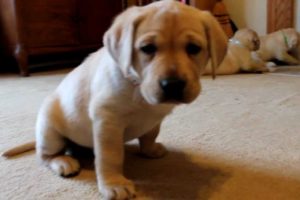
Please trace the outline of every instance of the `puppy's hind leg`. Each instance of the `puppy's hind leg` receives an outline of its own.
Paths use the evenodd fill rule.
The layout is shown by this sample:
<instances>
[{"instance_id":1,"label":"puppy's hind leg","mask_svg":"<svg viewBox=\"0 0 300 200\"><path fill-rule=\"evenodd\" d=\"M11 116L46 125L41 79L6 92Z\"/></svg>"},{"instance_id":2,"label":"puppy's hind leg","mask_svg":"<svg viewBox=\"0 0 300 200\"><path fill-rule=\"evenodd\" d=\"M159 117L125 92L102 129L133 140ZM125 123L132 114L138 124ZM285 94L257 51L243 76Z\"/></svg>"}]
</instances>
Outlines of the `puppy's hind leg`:
<instances>
[{"instance_id":1,"label":"puppy's hind leg","mask_svg":"<svg viewBox=\"0 0 300 200\"><path fill-rule=\"evenodd\" d=\"M164 156L167 152L166 148L160 143L155 142L157 136L158 136L160 129L160 124L147 133L139 138L140 148L141 154L149 158L159 158Z\"/></svg>"},{"instance_id":2,"label":"puppy's hind leg","mask_svg":"<svg viewBox=\"0 0 300 200\"><path fill-rule=\"evenodd\" d=\"M279 60L280 60L289 64L290 65L296 65L300 64L300 61L296 58L286 52L282 53L282 54L278 56Z\"/></svg>"},{"instance_id":3,"label":"puppy's hind leg","mask_svg":"<svg viewBox=\"0 0 300 200\"><path fill-rule=\"evenodd\" d=\"M65 139L55 130L52 127L49 126L37 128L37 136L36 149L38 158L41 163L46 166L50 168L54 173L64 177L70 177L74 176L78 174L80 170L80 166L79 161L68 155L65 155L65 151L66 143Z\"/></svg>"}]
</instances>

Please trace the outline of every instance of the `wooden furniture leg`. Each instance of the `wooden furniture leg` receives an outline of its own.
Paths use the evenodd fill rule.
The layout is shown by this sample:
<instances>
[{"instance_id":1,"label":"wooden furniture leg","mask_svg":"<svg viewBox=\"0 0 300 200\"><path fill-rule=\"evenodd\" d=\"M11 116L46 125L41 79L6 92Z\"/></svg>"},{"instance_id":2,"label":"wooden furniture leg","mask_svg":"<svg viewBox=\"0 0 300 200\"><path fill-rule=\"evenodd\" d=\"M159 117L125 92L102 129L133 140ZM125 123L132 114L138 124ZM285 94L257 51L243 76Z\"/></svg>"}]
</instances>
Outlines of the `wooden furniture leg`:
<instances>
[{"instance_id":1,"label":"wooden furniture leg","mask_svg":"<svg viewBox=\"0 0 300 200\"><path fill-rule=\"evenodd\" d=\"M29 76L28 59L28 55L24 47L25 46L19 45L17 45L15 49L14 54L16 60L20 71L20 75L25 77L28 76Z\"/></svg>"}]
</instances>

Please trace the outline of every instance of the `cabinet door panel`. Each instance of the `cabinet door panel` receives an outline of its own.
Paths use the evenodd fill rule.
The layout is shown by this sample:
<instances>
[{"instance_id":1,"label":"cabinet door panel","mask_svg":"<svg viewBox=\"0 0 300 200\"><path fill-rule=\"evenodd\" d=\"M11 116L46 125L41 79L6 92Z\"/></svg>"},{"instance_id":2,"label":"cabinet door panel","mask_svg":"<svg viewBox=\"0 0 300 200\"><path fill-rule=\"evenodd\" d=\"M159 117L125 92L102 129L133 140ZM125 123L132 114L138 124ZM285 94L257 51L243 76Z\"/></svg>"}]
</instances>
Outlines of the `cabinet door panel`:
<instances>
[{"instance_id":1,"label":"cabinet door panel","mask_svg":"<svg viewBox=\"0 0 300 200\"><path fill-rule=\"evenodd\" d=\"M294 27L294 15L295 1L293 0L268 0L268 33L269 33L282 29L287 28Z\"/></svg>"},{"instance_id":2,"label":"cabinet door panel","mask_svg":"<svg viewBox=\"0 0 300 200\"><path fill-rule=\"evenodd\" d=\"M80 39L81 43L86 45L93 44L99 44L99 47L102 43L102 39L104 32L108 29L112 22L114 17L121 12L122 8L122 1L120 0L78 0L80 21Z\"/></svg>"},{"instance_id":3,"label":"cabinet door panel","mask_svg":"<svg viewBox=\"0 0 300 200\"><path fill-rule=\"evenodd\" d=\"M19 16L17 18L19 21L20 28L22 33L21 38L26 45L30 47L40 47L68 45L73 45L78 43L78 25L76 20L77 13L76 0L31 0L27 1L21 0L17 0L16 3L17 12Z\"/></svg>"}]
</instances>

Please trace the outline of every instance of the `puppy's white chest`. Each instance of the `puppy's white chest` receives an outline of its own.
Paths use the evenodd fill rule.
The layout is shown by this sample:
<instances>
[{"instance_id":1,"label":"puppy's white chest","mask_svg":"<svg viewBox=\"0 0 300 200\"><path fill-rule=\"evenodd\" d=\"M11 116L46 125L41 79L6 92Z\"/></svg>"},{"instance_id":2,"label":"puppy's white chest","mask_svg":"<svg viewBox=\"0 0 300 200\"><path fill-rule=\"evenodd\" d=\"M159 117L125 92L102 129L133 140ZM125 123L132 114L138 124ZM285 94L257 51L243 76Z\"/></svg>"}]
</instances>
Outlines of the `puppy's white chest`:
<instances>
[{"instance_id":1,"label":"puppy's white chest","mask_svg":"<svg viewBox=\"0 0 300 200\"><path fill-rule=\"evenodd\" d=\"M151 130L156 126L161 123L161 122L165 116L169 113L168 111L162 112L163 111L143 110L145 111L136 112L132 113L127 119L128 121L128 125L124 133L124 140L127 141L137 138L145 134Z\"/></svg>"}]
</instances>

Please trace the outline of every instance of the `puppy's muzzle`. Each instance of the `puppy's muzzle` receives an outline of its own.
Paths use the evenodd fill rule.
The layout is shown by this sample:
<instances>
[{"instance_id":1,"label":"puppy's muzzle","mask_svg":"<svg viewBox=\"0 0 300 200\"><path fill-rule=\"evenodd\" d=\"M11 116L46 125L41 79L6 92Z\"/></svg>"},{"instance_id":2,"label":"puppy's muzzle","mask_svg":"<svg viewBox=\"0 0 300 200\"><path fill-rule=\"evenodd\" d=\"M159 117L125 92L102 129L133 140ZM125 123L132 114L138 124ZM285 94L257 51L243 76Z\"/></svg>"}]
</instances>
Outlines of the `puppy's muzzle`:
<instances>
[{"instance_id":1,"label":"puppy's muzzle","mask_svg":"<svg viewBox=\"0 0 300 200\"><path fill-rule=\"evenodd\" d=\"M163 92L163 101L176 101L180 102L184 100L184 90L186 85L186 81L175 77L168 77L170 78L162 79L161 79L159 83L161 88Z\"/></svg>"},{"instance_id":2,"label":"puppy's muzzle","mask_svg":"<svg viewBox=\"0 0 300 200\"><path fill-rule=\"evenodd\" d=\"M257 51L260 47L260 40L255 40L253 41L254 47L253 51Z\"/></svg>"}]
</instances>

